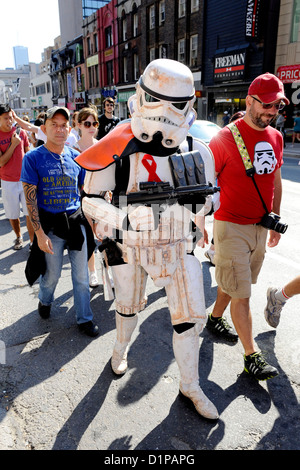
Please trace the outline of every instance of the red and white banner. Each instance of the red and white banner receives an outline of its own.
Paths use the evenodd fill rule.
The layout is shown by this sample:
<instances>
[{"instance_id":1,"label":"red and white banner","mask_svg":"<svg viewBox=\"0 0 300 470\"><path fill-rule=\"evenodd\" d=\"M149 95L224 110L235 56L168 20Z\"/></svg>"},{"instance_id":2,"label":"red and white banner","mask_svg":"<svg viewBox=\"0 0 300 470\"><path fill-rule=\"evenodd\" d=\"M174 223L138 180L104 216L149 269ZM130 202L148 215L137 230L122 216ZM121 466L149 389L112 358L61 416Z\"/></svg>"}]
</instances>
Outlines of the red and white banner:
<instances>
[{"instance_id":1,"label":"red and white banner","mask_svg":"<svg viewBox=\"0 0 300 470\"><path fill-rule=\"evenodd\" d=\"M294 65L284 66L278 67L277 71L277 75L280 80L284 83L292 83L296 81L300 81L300 64L296 65Z\"/></svg>"}]
</instances>

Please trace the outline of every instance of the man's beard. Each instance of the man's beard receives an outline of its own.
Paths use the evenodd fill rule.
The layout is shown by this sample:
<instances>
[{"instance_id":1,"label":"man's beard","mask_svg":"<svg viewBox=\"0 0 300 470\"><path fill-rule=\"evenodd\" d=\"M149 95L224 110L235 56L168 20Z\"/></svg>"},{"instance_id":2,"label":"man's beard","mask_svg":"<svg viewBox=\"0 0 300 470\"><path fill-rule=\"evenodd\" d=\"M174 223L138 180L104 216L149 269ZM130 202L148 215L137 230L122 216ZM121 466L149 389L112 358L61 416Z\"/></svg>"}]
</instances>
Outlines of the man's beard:
<instances>
[{"instance_id":1,"label":"man's beard","mask_svg":"<svg viewBox=\"0 0 300 470\"><path fill-rule=\"evenodd\" d=\"M252 112L252 109L250 109L249 114L253 124L262 129L264 129L274 121L277 116L263 114L257 115L258 114L254 115ZM265 116L269 118L269 122L268 120L267 122L262 119L262 116Z\"/></svg>"}]
</instances>

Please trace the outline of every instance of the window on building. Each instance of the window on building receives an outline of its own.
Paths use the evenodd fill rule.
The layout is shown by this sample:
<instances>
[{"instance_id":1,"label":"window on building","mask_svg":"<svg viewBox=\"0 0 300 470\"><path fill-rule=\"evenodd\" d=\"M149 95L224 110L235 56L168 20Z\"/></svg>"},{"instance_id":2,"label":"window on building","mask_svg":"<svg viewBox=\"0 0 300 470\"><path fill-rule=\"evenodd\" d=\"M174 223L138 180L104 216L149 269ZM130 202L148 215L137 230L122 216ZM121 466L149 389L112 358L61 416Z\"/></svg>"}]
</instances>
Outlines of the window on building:
<instances>
[{"instance_id":1,"label":"window on building","mask_svg":"<svg viewBox=\"0 0 300 470\"><path fill-rule=\"evenodd\" d=\"M47 92L48 93L52 92L51 91L51 84L49 80L46 84Z\"/></svg>"},{"instance_id":2,"label":"window on building","mask_svg":"<svg viewBox=\"0 0 300 470\"><path fill-rule=\"evenodd\" d=\"M36 88L36 95L39 95L46 94L46 87L44 82L43 84L37 85Z\"/></svg>"},{"instance_id":3,"label":"window on building","mask_svg":"<svg viewBox=\"0 0 300 470\"><path fill-rule=\"evenodd\" d=\"M178 5L178 17L181 18L185 16L186 12L186 0L179 0Z\"/></svg>"},{"instance_id":4,"label":"window on building","mask_svg":"<svg viewBox=\"0 0 300 470\"><path fill-rule=\"evenodd\" d=\"M149 12L149 25L150 29L154 29L155 27L155 7L153 4L151 7L150 5Z\"/></svg>"},{"instance_id":5,"label":"window on building","mask_svg":"<svg viewBox=\"0 0 300 470\"><path fill-rule=\"evenodd\" d=\"M92 67L89 67L88 69L89 83L89 87L92 88L93 88L93 72Z\"/></svg>"},{"instance_id":6,"label":"window on building","mask_svg":"<svg viewBox=\"0 0 300 470\"><path fill-rule=\"evenodd\" d=\"M154 59L155 61L155 49L153 46L151 49L150 47L149 54L149 62L153 61Z\"/></svg>"},{"instance_id":7,"label":"window on building","mask_svg":"<svg viewBox=\"0 0 300 470\"><path fill-rule=\"evenodd\" d=\"M136 12L133 16L133 35L135 38L138 34L138 15Z\"/></svg>"},{"instance_id":8,"label":"window on building","mask_svg":"<svg viewBox=\"0 0 300 470\"><path fill-rule=\"evenodd\" d=\"M109 61L106 63L107 79L107 84L105 85L112 85L114 84L113 67L113 61Z\"/></svg>"},{"instance_id":9,"label":"window on building","mask_svg":"<svg viewBox=\"0 0 300 470\"><path fill-rule=\"evenodd\" d=\"M98 35L96 32L94 35L94 45L95 51L96 53L99 49L98 36Z\"/></svg>"},{"instance_id":10,"label":"window on building","mask_svg":"<svg viewBox=\"0 0 300 470\"><path fill-rule=\"evenodd\" d=\"M127 40L127 20L125 16L124 16L122 20L122 40L125 41Z\"/></svg>"},{"instance_id":11,"label":"window on building","mask_svg":"<svg viewBox=\"0 0 300 470\"><path fill-rule=\"evenodd\" d=\"M167 58L167 44L161 44L159 47L159 58L163 58L163 59Z\"/></svg>"},{"instance_id":12,"label":"window on building","mask_svg":"<svg viewBox=\"0 0 300 470\"><path fill-rule=\"evenodd\" d=\"M134 54L133 58L134 72L134 80L138 80L139 76L139 61L138 54Z\"/></svg>"},{"instance_id":13,"label":"window on building","mask_svg":"<svg viewBox=\"0 0 300 470\"><path fill-rule=\"evenodd\" d=\"M91 55L92 51L91 53L91 41L90 37L87 37L87 51L88 55Z\"/></svg>"},{"instance_id":14,"label":"window on building","mask_svg":"<svg viewBox=\"0 0 300 470\"><path fill-rule=\"evenodd\" d=\"M159 3L159 24L162 25L164 23L165 19L165 0L161 0Z\"/></svg>"},{"instance_id":15,"label":"window on building","mask_svg":"<svg viewBox=\"0 0 300 470\"><path fill-rule=\"evenodd\" d=\"M99 87L99 69L97 64L94 68L95 76L95 87Z\"/></svg>"},{"instance_id":16,"label":"window on building","mask_svg":"<svg viewBox=\"0 0 300 470\"><path fill-rule=\"evenodd\" d=\"M294 5L292 21L291 26L292 24L291 31L291 38L290 42L296 42L298 41L298 37L300 20L300 0L294 0Z\"/></svg>"},{"instance_id":17,"label":"window on building","mask_svg":"<svg viewBox=\"0 0 300 470\"><path fill-rule=\"evenodd\" d=\"M178 42L178 61L184 63L185 61L185 39L180 39Z\"/></svg>"},{"instance_id":18,"label":"window on building","mask_svg":"<svg viewBox=\"0 0 300 470\"><path fill-rule=\"evenodd\" d=\"M197 34L190 37L190 66L197 66L198 47L198 34Z\"/></svg>"},{"instance_id":19,"label":"window on building","mask_svg":"<svg viewBox=\"0 0 300 470\"><path fill-rule=\"evenodd\" d=\"M105 29L105 47L107 48L112 47L113 43L112 26L110 26Z\"/></svg>"},{"instance_id":20,"label":"window on building","mask_svg":"<svg viewBox=\"0 0 300 470\"><path fill-rule=\"evenodd\" d=\"M127 82L129 78L128 75L128 68L127 57L124 57L123 60L123 72L124 82Z\"/></svg>"},{"instance_id":21,"label":"window on building","mask_svg":"<svg viewBox=\"0 0 300 470\"><path fill-rule=\"evenodd\" d=\"M199 10L199 0L191 0L191 13L193 13Z\"/></svg>"}]
</instances>

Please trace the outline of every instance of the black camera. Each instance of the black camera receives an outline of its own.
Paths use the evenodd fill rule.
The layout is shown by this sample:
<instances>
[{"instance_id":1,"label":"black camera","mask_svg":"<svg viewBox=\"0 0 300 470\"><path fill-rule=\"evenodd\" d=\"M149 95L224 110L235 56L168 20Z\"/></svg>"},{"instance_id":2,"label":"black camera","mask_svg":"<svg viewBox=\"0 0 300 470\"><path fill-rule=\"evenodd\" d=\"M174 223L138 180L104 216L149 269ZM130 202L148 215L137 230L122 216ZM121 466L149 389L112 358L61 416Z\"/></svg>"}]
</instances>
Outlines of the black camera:
<instances>
[{"instance_id":1,"label":"black camera","mask_svg":"<svg viewBox=\"0 0 300 470\"><path fill-rule=\"evenodd\" d=\"M286 232L288 225L280 222L280 216L274 213L266 213L263 217L260 223L264 228L275 231L282 234Z\"/></svg>"}]
</instances>

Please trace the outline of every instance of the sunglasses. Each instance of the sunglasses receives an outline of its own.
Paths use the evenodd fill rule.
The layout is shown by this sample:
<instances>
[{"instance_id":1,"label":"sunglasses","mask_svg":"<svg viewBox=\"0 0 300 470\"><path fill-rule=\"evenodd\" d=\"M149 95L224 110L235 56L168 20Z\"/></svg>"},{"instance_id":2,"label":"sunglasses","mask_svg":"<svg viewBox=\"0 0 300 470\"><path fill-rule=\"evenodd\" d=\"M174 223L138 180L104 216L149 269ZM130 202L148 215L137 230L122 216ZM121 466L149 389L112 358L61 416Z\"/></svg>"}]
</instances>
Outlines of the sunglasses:
<instances>
[{"instance_id":1,"label":"sunglasses","mask_svg":"<svg viewBox=\"0 0 300 470\"><path fill-rule=\"evenodd\" d=\"M106 102L106 106L114 106L114 103L110 102Z\"/></svg>"},{"instance_id":2,"label":"sunglasses","mask_svg":"<svg viewBox=\"0 0 300 470\"><path fill-rule=\"evenodd\" d=\"M260 103L264 109L272 109L270 108L275 107L276 110L282 110L285 106L286 105L282 102L276 104L268 103L264 103L258 99L251 95L250 95L253 99Z\"/></svg>"},{"instance_id":3,"label":"sunglasses","mask_svg":"<svg viewBox=\"0 0 300 470\"><path fill-rule=\"evenodd\" d=\"M99 122L95 121L92 123L89 121L84 121L83 124L86 128L90 128L92 124L93 126L93 127L97 128L99 126Z\"/></svg>"}]
</instances>

